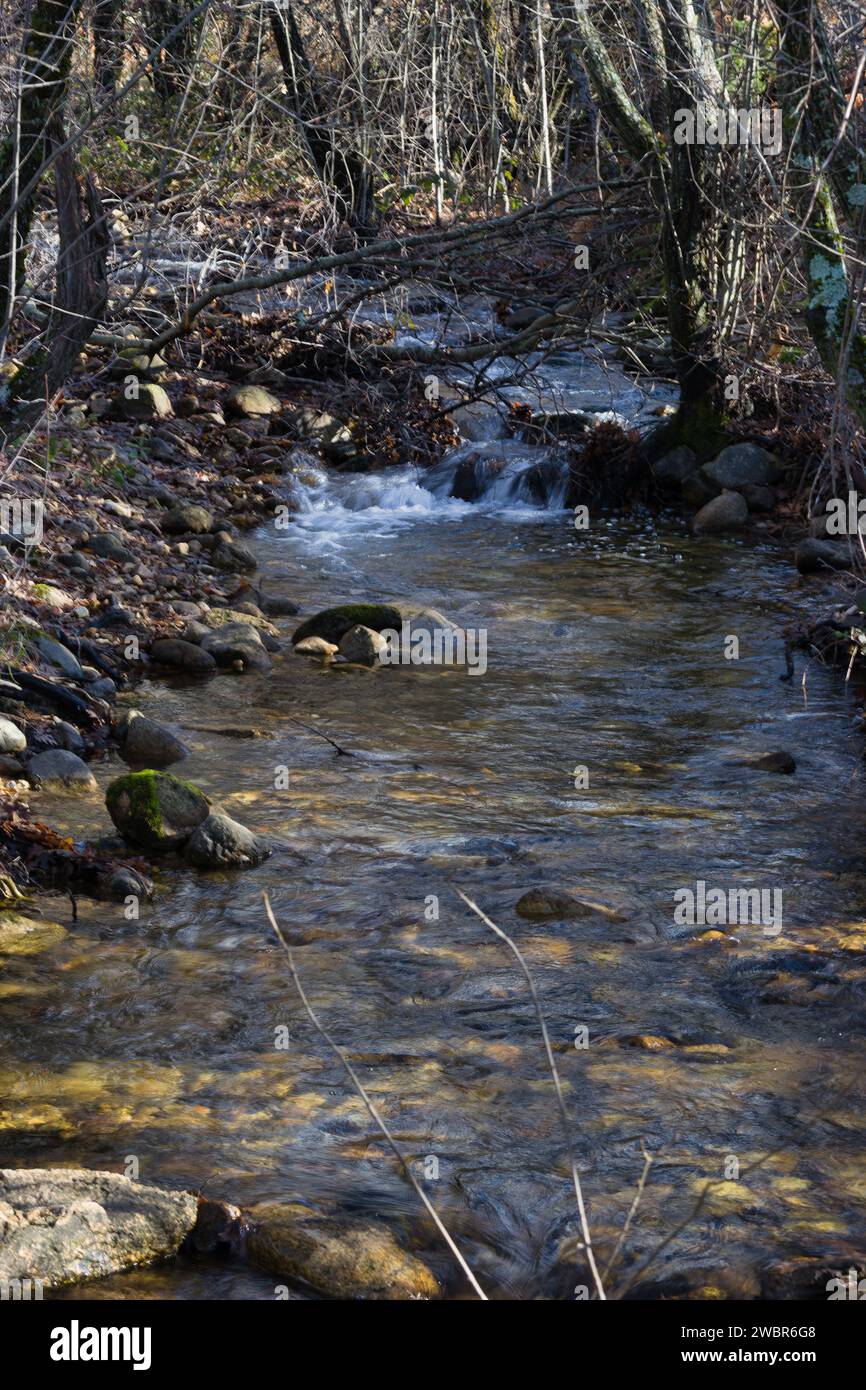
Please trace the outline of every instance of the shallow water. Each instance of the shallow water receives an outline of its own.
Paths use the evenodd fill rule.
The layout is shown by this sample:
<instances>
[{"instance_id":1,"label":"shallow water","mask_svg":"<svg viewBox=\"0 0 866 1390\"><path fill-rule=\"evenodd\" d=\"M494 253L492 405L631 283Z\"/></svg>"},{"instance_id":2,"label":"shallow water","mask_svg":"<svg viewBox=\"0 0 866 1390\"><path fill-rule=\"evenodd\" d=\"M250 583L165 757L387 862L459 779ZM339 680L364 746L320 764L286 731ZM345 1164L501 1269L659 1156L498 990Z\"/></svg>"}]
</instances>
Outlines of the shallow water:
<instances>
[{"instance_id":1,"label":"shallow water","mask_svg":"<svg viewBox=\"0 0 866 1390\"><path fill-rule=\"evenodd\" d=\"M643 1146L656 1160L609 1285L615 1293L798 1296L799 1284L785 1261L855 1258L865 1240L862 950L866 944L865 817L853 703L837 677L811 669L806 686L781 682L781 626L803 608L798 579L787 557L747 540L693 542L679 519L594 520L585 534L567 516L493 494L477 507L433 495L413 473L338 478L313 491L292 530L259 537L266 586L300 602L306 614L340 600L402 599L432 605L488 637L488 668L326 669L285 649L269 675L219 676L206 685L152 682L134 703L180 731L192 752L182 771L251 828L273 836L275 855L256 872L192 874L167 864L159 900L131 922L118 907L83 901L76 925L55 898L44 909L69 926L60 945L4 965L0 1061L0 1159L122 1168L131 1155L142 1178L250 1204L263 1198L390 1219L420 1249L456 1295L463 1290L375 1128L300 1007L283 959L264 922L264 889L295 948L310 1001L352 1060L492 1296L566 1296L587 1278L579 1257L556 1258L560 1243L576 1229L565 1147L535 1015L514 959L457 897L459 887L515 937L535 977L548 1022L571 1117L572 1142L603 1264L627 1217L643 1164ZM697 882L783 890L784 930L770 938L758 924L733 927L721 940L674 922L674 892ZM238 1266L188 1262L104 1282L105 1297L273 1297L273 1281ZM620 915L533 924L513 911L530 886L559 886ZM51 804L52 822L82 836L106 833L102 800ZM729 765L748 752L788 748L799 768L793 778ZM658 1243L686 1219L708 1179L740 1177L715 1187L702 1207L645 1270ZM191 732L193 726L256 728L255 739ZM657 1035L671 1044L655 1051L630 1044L635 1035ZM725 660L724 638L739 637L739 660ZM336 740L352 757L342 756L298 720ZM123 765L95 769L103 788ZM575 767L586 767L589 786L575 788ZM589 1047L575 1047L576 1029L588 1028Z\"/></svg>"}]
</instances>

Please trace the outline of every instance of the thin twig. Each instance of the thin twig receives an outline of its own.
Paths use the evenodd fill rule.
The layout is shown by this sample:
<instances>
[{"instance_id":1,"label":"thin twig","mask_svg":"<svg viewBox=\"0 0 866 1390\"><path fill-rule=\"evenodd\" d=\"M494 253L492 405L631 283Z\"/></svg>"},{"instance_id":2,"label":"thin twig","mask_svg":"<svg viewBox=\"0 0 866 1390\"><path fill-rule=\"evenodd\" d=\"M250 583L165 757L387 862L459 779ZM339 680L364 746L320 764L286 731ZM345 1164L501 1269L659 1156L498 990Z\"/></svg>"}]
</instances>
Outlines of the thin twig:
<instances>
[{"instance_id":1,"label":"thin twig","mask_svg":"<svg viewBox=\"0 0 866 1390\"><path fill-rule=\"evenodd\" d=\"M582 1235L588 1261L599 1299L605 1301L606 1295L602 1279L597 1267L579 1175L571 1144L569 1124L561 1083L552 1050L546 1023L534 982L522 954L510 936L500 928L465 894L458 888L457 893L464 902L509 948L517 959L531 994L541 1030L548 1062L555 1088L564 1137L571 1166Z\"/></svg>"},{"instance_id":2,"label":"thin twig","mask_svg":"<svg viewBox=\"0 0 866 1390\"><path fill-rule=\"evenodd\" d=\"M304 1008L315 1029L339 1058L371 1117L381 1131L402 1169L405 1176L414 1188L479 1299L488 1302L487 1297L429 1199L416 1179L407 1161L365 1089L343 1050L328 1033L318 1019L305 994L295 965L292 951L284 937L274 915L267 892L262 894L267 916L280 944L285 952L294 983Z\"/></svg>"},{"instance_id":3,"label":"thin twig","mask_svg":"<svg viewBox=\"0 0 866 1390\"><path fill-rule=\"evenodd\" d=\"M605 1266L603 1273L604 1279L610 1274L616 1262L632 1224L638 1209L654 1158L648 1151L642 1139L641 1148L644 1159L644 1165L635 1194L624 1224L612 1253Z\"/></svg>"},{"instance_id":4,"label":"thin twig","mask_svg":"<svg viewBox=\"0 0 866 1390\"><path fill-rule=\"evenodd\" d=\"M323 739L333 747L339 756L354 756L354 752L343 748L327 735L294 716L286 716L290 721L295 723L307 731Z\"/></svg>"}]
</instances>

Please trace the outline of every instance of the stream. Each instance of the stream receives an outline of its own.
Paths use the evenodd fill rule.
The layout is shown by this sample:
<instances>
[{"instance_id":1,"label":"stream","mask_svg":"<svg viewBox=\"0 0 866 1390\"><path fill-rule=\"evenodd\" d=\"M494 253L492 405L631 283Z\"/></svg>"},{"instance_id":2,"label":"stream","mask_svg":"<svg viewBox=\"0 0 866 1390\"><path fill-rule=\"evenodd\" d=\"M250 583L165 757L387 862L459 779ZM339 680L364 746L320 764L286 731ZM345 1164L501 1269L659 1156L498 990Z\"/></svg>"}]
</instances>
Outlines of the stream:
<instances>
[{"instance_id":1,"label":"stream","mask_svg":"<svg viewBox=\"0 0 866 1390\"><path fill-rule=\"evenodd\" d=\"M558 1250L578 1230L568 1157L532 1002L513 957L456 895L461 888L520 945L541 998L562 1080L594 1238L605 1264L629 1213L647 1150L655 1160L610 1282L642 1297L796 1297L798 1262L845 1258L864 1249L864 969L866 886L861 867L866 819L853 700L838 677L817 667L782 683L782 626L803 612L800 581L787 556L759 536L693 539L679 515L596 516L579 532L553 486L541 500L526 483L539 451L505 438L499 414L478 410L470 442L425 477L413 469L309 477L294 525L256 538L265 588L298 601L304 615L346 600L418 602L488 636L485 674L452 667L340 668L293 655L287 640L270 674L219 675L205 685L156 678L124 698L178 732L192 752L178 771L276 846L271 859L249 874L197 874L168 864L158 872L159 899L130 922L116 905L82 901L77 925L55 897L43 909L69 927L64 940L39 954L11 958L2 987L0 1095L4 1160L120 1168L135 1156L142 1181L187 1186L245 1206L271 1199L385 1219L427 1259L455 1298L467 1295L451 1260L333 1055L310 1025L264 917L261 894L268 891L313 1007L343 1047L490 1296L569 1298L586 1273ZM236 1261L185 1260L66 1292L63 1297L274 1298L274 1280ZM785 925L774 937L751 923L718 934L674 921L674 893L697 883L782 890ZM546 367L543 387L559 404L638 420L669 394L639 392L616 368L566 356ZM525 921L513 910L522 893L537 886L564 888L613 912L554 922ZM448 496L455 468L470 446L508 457L475 504ZM106 833L102 799L53 803L52 822L83 838ZM798 760L793 777L735 765L736 759L779 748ZM124 765L109 759L93 768L103 789ZM725 659L727 635L739 637L739 660ZM689 1221L707 1179L721 1180ZM317 730L354 755L340 757Z\"/></svg>"}]
</instances>

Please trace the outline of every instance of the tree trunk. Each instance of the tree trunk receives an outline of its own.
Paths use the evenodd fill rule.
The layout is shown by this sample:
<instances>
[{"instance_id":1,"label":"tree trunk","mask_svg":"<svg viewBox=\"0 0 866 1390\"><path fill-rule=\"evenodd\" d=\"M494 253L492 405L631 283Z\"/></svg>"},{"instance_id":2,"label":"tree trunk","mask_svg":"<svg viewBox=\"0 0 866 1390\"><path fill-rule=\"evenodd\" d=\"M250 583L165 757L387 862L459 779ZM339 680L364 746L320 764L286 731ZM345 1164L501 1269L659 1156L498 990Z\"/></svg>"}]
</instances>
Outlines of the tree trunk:
<instances>
[{"instance_id":1,"label":"tree trunk","mask_svg":"<svg viewBox=\"0 0 866 1390\"><path fill-rule=\"evenodd\" d=\"M843 129L844 96L814 0L780 0L779 9L784 18L780 42L780 85L786 117L784 126L792 146L787 190L794 214L801 226L800 254L808 295L804 316L824 369L839 382L839 389L862 425L866 423L866 340L859 324L859 305L852 289L839 219L852 211L860 213L859 199L850 196L862 182L859 175L863 157Z\"/></svg>"},{"instance_id":2,"label":"tree trunk","mask_svg":"<svg viewBox=\"0 0 866 1390\"><path fill-rule=\"evenodd\" d=\"M103 94L114 94L119 84L124 46L124 0L96 0L93 14L94 68L96 85Z\"/></svg>"},{"instance_id":3,"label":"tree trunk","mask_svg":"<svg viewBox=\"0 0 866 1390\"><path fill-rule=\"evenodd\" d=\"M106 262L110 242L104 210L95 184L89 175L82 187L71 148L61 149L64 136L62 123L56 117L52 124L56 200L59 240L55 293L46 334L47 347L34 356L13 383L13 406L18 422L38 413L70 376L91 333L103 319L108 297Z\"/></svg>"},{"instance_id":4,"label":"tree trunk","mask_svg":"<svg viewBox=\"0 0 866 1390\"><path fill-rule=\"evenodd\" d=\"M54 113L61 110L65 96L74 31L81 0L34 0L23 38L19 110L20 114L12 131L0 145L0 348L5 344L17 294L23 281L25 256L34 212L39 170L46 156L46 136Z\"/></svg>"},{"instance_id":5,"label":"tree trunk","mask_svg":"<svg viewBox=\"0 0 866 1390\"><path fill-rule=\"evenodd\" d=\"M372 204L372 172L354 150L339 150L325 115L325 105L317 89L316 74L308 60L292 4L274 2L269 8L270 25L282 67L284 84L294 118L316 173L324 186L336 194L345 216L359 226L367 226Z\"/></svg>"},{"instance_id":6,"label":"tree trunk","mask_svg":"<svg viewBox=\"0 0 866 1390\"><path fill-rule=\"evenodd\" d=\"M652 126L631 100L583 0L552 0L552 10L561 24L563 46L573 46L575 60L584 65L600 107L632 158L648 162L651 192L660 215L669 330L681 395L678 412L657 429L647 444L648 458L684 442L701 455L710 457L724 437L723 375L718 351L717 328L709 288L712 249L711 226L715 211L705 193L710 170L707 146L677 145L670 137L666 151L657 140ZM722 83L701 33L689 0L666 0L662 10L655 0L645 0L642 11L666 122L672 134L674 110L690 99L718 91Z\"/></svg>"}]
</instances>

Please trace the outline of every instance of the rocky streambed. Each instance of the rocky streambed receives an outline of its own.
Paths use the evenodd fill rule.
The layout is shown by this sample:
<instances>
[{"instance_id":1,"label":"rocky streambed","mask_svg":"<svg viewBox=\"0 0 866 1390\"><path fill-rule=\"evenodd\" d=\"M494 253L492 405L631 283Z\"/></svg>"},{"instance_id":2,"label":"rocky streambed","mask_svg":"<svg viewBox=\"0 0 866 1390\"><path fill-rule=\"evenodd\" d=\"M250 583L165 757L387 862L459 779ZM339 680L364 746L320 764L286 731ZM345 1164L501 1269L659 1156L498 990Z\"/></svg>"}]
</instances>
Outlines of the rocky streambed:
<instances>
[{"instance_id":1,"label":"rocky streambed","mask_svg":"<svg viewBox=\"0 0 866 1390\"><path fill-rule=\"evenodd\" d=\"M643 1296L805 1296L827 1267L862 1257L860 1016L863 900L858 803L838 794L861 766L850 698L827 670L811 670L807 688L782 681L780 631L804 613L800 580L763 509L775 462L760 445L715 461L724 478L686 458L670 487L704 489L691 506L736 508L735 526L695 525L679 512L595 513L583 531L538 483L539 458L527 440L499 439L501 417L476 426L505 457L467 501L454 485L472 440L435 471L327 472L320 456L350 443L315 412L300 422L259 398L242 403L216 384L192 400L173 387L172 415L99 426L101 444L116 430L102 499L74 487L88 416L57 464L57 503L42 554L7 585L7 676L0 729L7 786L7 894L28 891L19 867L56 890L1 912L0 1159L7 1167L136 1171L132 1192L205 1193L208 1235L187 1196L173 1198L188 1225L153 1253L177 1258L146 1273L122 1273L151 1255L79 1267L80 1279L103 1274L105 1295L275 1297L275 1290L424 1297L465 1292L459 1275L352 1088L302 1008L261 910L267 890L316 1008L347 1049L415 1171L491 1295L567 1297L582 1278L564 1148L526 984L501 946L460 901L460 887L515 936L537 982L559 1060L597 1243L612 1256L648 1149L655 1167L610 1285ZM675 922L674 893L697 883L778 888L785 902L782 930ZM398 623L486 635L483 679L462 662L383 662L379 638ZM18 1249L45 1197L9 1192L4 1230ZM112 1205L73 1186L109 1181L77 1173L42 1224L63 1230L77 1200ZM712 1194L657 1258L652 1254L710 1181Z\"/></svg>"}]
</instances>

